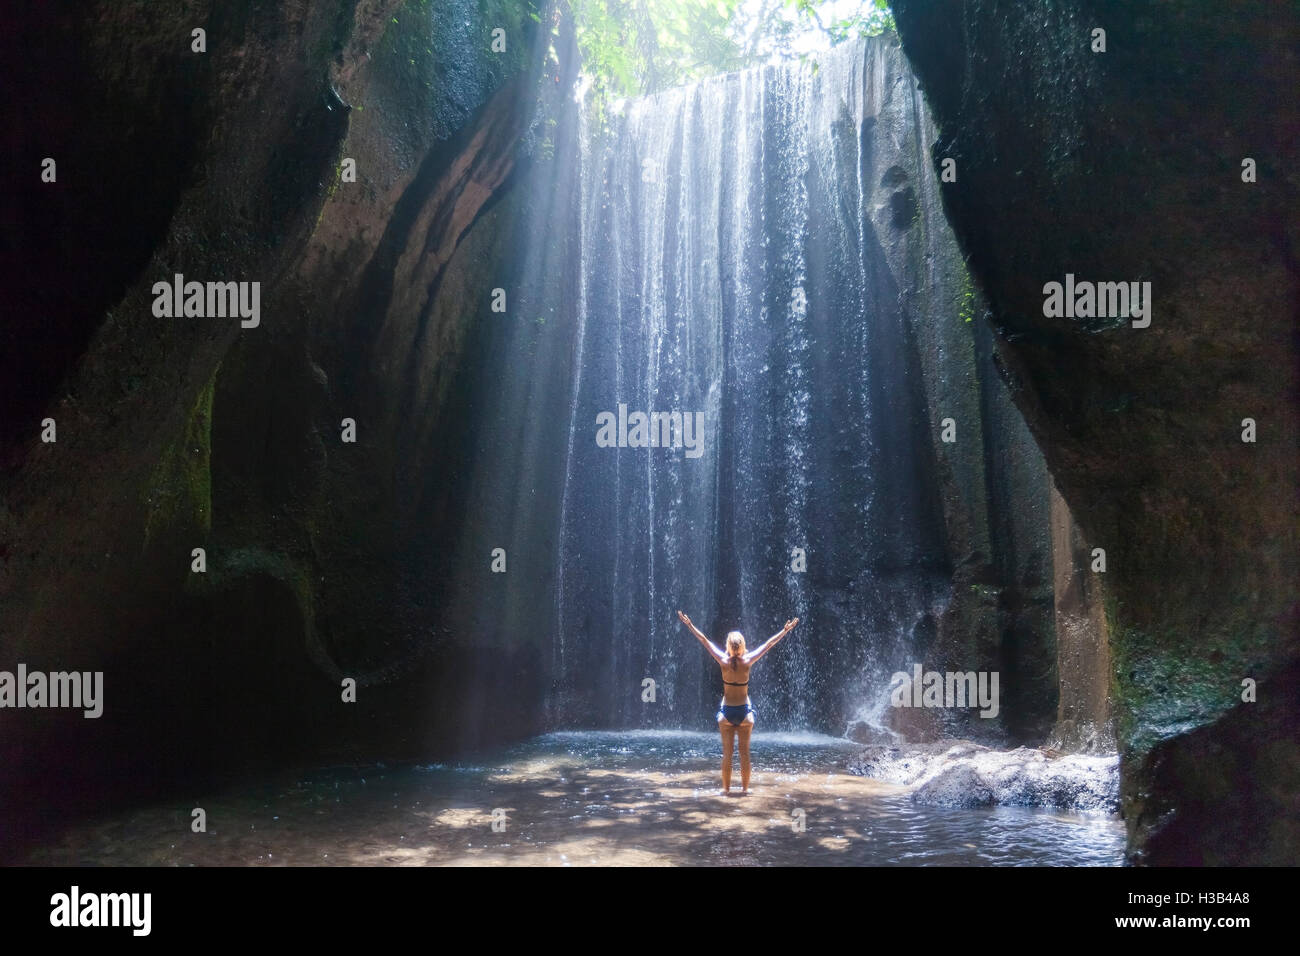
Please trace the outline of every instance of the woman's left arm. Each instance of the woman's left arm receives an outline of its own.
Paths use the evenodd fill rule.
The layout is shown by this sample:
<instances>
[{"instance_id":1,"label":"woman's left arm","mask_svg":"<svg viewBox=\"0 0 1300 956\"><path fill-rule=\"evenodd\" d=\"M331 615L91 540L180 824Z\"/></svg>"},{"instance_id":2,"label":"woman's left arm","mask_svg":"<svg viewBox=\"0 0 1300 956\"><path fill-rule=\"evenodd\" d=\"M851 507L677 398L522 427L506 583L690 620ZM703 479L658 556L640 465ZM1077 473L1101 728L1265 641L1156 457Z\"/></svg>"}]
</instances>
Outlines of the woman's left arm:
<instances>
[{"instance_id":1,"label":"woman's left arm","mask_svg":"<svg viewBox=\"0 0 1300 956\"><path fill-rule=\"evenodd\" d=\"M775 646L781 640L790 633L799 622L797 617L787 621L783 629L753 651L746 655L747 662L751 664L759 660Z\"/></svg>"},{"instance_id":2,"label":"woman's left arm","mask_svg":"<svg viewBox=\"0 0 1300 956\"><path fill-rule=\"evenodd\" d=\"M723 663L726 659L726 655L707 638L693 623L688 616L679 610L678 616L691 632L704 646L712 658L719 663Z\"/></svg>"}]
</instances>

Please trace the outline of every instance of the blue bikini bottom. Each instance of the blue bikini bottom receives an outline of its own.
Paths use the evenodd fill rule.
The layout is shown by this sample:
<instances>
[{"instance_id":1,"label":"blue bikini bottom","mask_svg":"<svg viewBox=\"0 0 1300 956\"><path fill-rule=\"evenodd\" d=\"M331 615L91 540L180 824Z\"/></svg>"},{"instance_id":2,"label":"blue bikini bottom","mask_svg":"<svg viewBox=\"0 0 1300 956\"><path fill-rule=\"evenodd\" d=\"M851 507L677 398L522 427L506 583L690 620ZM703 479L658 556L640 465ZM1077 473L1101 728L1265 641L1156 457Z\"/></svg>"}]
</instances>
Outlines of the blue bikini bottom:
<instances>
[{"instance_id":1,"label":"blue bikini bottom","mask_svg":"<svg viewBox=\"0 0 1300 956\"><path fill-rule=\"evenodd\" d=\"M737 705L727 705L723 703L717 713L716 720L720 721L724 719L736 726L740 726L750 714L756 715L756 710L748 703Z\"/></svg>"}]
</instances>

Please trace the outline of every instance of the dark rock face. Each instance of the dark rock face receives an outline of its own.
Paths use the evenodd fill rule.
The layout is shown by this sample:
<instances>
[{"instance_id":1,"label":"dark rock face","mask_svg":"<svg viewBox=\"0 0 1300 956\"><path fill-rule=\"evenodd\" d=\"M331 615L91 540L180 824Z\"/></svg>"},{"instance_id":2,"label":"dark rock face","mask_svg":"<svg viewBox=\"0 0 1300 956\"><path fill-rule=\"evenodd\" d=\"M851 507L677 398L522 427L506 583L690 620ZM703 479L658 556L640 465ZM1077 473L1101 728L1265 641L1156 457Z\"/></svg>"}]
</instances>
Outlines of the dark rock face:
<instances>
[{"instance_id":1,"label":"dark rock face","mask_svg":"<svg viewBox=\"0 0 1300 956\"><path fill-rule=\"evenodd\" d=\"M1149 862L1298 861L1300 824L1293 793L1276 785L1300 747L1293 695L1281 691L1243 704L1242 679L1277 682L1297 659L1296 425L1297 201L1295 89L1300 15L1293 4L1147 5L1077 0L1050 7L986 0L965 3L897 0L894 8L903 42L941 131L933 156L956 159L957 182L943 185L944 206L991 308L1000 355L1055 481L1090 546L1105 548L1109 630L1126 813L1134 859ZM1084 281L1151 281L1151 324L1044 317L1044 285L1069 273ZM1107 52L1090 50L1094 27L1106 29ZM1256 161L1258 182L1242 182L1244 158ZM1241 441L1246 418L1258 425L1255 443Z\"/></svg>"},{"instance_id":2,"label":"dark rock face","mask_svg":"<svg viewBox=\"0 0 1300 956\"><path fill-rule=\"evenodd\" d=\"M1298 850L1296 819L1300 814L1300 761L1297 755L1296 729L1300 724L1300 705L1294 692L1300 671L1295 666L1259 683L1260 704L1240 703L1216 722L1155 745L1143 766L1136 797L1128 801L1142 816L1135 822L1138 831L1151 833L1135 855L1135 862L1191 866L1294 866Z\"/></svg>"},{"instance_id":3,"label":"dark rock face","mask_svg":"<svg viewBox=\"0 0 1300 956\"><path fill-rule=\"evenodd\" d=\"M17 306L2 359L6 409L0 439L0 659L34 668L105 671L105 715L94 721L55 712L0 715L0 846L32 837L38 821L213 774L321 760L373 759L457 748L461 722L501 736L526 732L536 710L494 682L537 667L530 646L415 639L435 633L428 582L405 579L415 538L433 555L458 512L445 506L424 526L407 525L417 480L453 496L456 485L416 452L430 436L412 433L410 412L452 403L465 386L451 373L473 332L475 314L438 312L427 303L500 258L512 235L491 221L535 109L532 22L519 11L500 13L513 38L510 55L488 55L488 36L462 36L473 1L442 5L436 17L423 0L264 4L225 1L164 13L147 3L53 4L23 14L5 64L19 64L20 121L8 131L29 157L33 180L7 195L4 278ZM243 330L236 319L154 317L152 284L178 272L188 279L260 281L261 325ZM494 715L463 712L465 674L479 674ZM58 159L57 184L38 183L42 155ZM358 680L357 705L340 706L341 677ZM36 441L44 414L57 420L57 444ZM357 445L340 443L342 418L357 420ZM191 549L206 548L207 573L191 574ZM191 29L205 28L207 53L191 51ZM357 182L341 182L343 159L356 159ZM78 66L55 82L37 71ZM359 625L379 607L384 627Z\"/></svg>"},{"instance_id":4,"label":"dark rock face","mask_svg":"<svg viewBox=\"0 0 1300 956\"><path fill-rule=\"evenodd\" d=\"M1100 574L1091 573L1092 553L1065 502L1053 486L1051 496L1055 618L1058 654L1059 699L1057 721L1051 737L1054 749L1114 752L1113 709L1111 698L1111 668Z\"/></svg>"},{"instance_id":5,"label":"dark rock face","mask_svg":"<svg viewBox=\"0 0 1300 956\"><path fill-rule=\"evenodd\" d=\"M889 266L897 275L909 346L915 350L928 416L928 441L933 449L951 586L947 605L936 615L918 620L911 642L927 668L990 669L1002 673L1005 708L996 736L988 737L991 721L948 713L938 722L935 711L896 710L892 725L914 741L958 736L1040 743L1056 708L1056 648L1052 610L1052 548L1046 463L1011 398L989 328L974 318L985 310L941 209L939 179L925 159L937 134L910 69L901 62L893 79L896 97L908 105L884 111L872 144L884 160L893 158L880 183L889 190L915 189L919 199L918 216L908 230L886 229L883 223L894 199L876 204L872 223L880 232ZM954 442L943 441L943 422L950 418L957 429ZM903 144L901 156L890 147Z\"/></svg>"}]
</instances>

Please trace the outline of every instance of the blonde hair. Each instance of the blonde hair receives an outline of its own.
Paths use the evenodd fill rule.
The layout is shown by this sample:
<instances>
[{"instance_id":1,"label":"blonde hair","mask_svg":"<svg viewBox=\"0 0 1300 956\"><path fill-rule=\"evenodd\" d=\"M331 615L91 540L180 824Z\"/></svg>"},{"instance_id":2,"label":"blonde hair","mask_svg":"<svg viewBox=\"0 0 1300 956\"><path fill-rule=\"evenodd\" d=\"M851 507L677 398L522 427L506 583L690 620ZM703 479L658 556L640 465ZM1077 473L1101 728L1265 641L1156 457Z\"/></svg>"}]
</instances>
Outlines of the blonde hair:
<instances>
[{"instance_id":1,"label":"blonde hair","mask_svg":"<svg viewBox=\"0 0 1300 956\"><path fill-rule=\"evenodd\" d=\"M726 640L726 648L729 656L735 658L743 656L745 652L745 640L742 633L738 631L733 631L728 633Z\"/></svg>"}]
</instances>

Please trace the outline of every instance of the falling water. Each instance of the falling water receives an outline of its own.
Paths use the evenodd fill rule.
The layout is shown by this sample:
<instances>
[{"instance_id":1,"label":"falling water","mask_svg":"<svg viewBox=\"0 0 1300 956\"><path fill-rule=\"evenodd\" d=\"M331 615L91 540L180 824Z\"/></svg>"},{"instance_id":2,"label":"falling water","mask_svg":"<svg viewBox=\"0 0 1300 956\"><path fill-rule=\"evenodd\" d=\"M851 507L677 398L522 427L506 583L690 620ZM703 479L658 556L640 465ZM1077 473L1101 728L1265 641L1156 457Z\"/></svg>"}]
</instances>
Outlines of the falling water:
<instances>
[{"instance_id":1,"label":"falling water","mask_svg":"<svg viewBox=\"0 0 1300 956\"><path fill-rule=\"evenodd\" d=\"M553 720L556 726L708 727L721 688L716 668L675 617L680 607L717 643L738 628L752 647L797 615L801 627L754 671L751 695L764 727L842 732L848 719L881 699L890 672L908 666L916 623L943 607L949 579L925 403L896 277L879 232L881 189L901 174L896 166L881 175L877 137L894 135L877 117L911 116L913 89L889 81L905 71L896 49L861 41L840 46L817 63L771 66L720 77L631 102L602 139L583 127L579 187L574 373L566 432L556 569ZM702 414L703 454L691 458L684 447L599 447L597 416L621 411Z\"/></svg>"}]
</instances>

